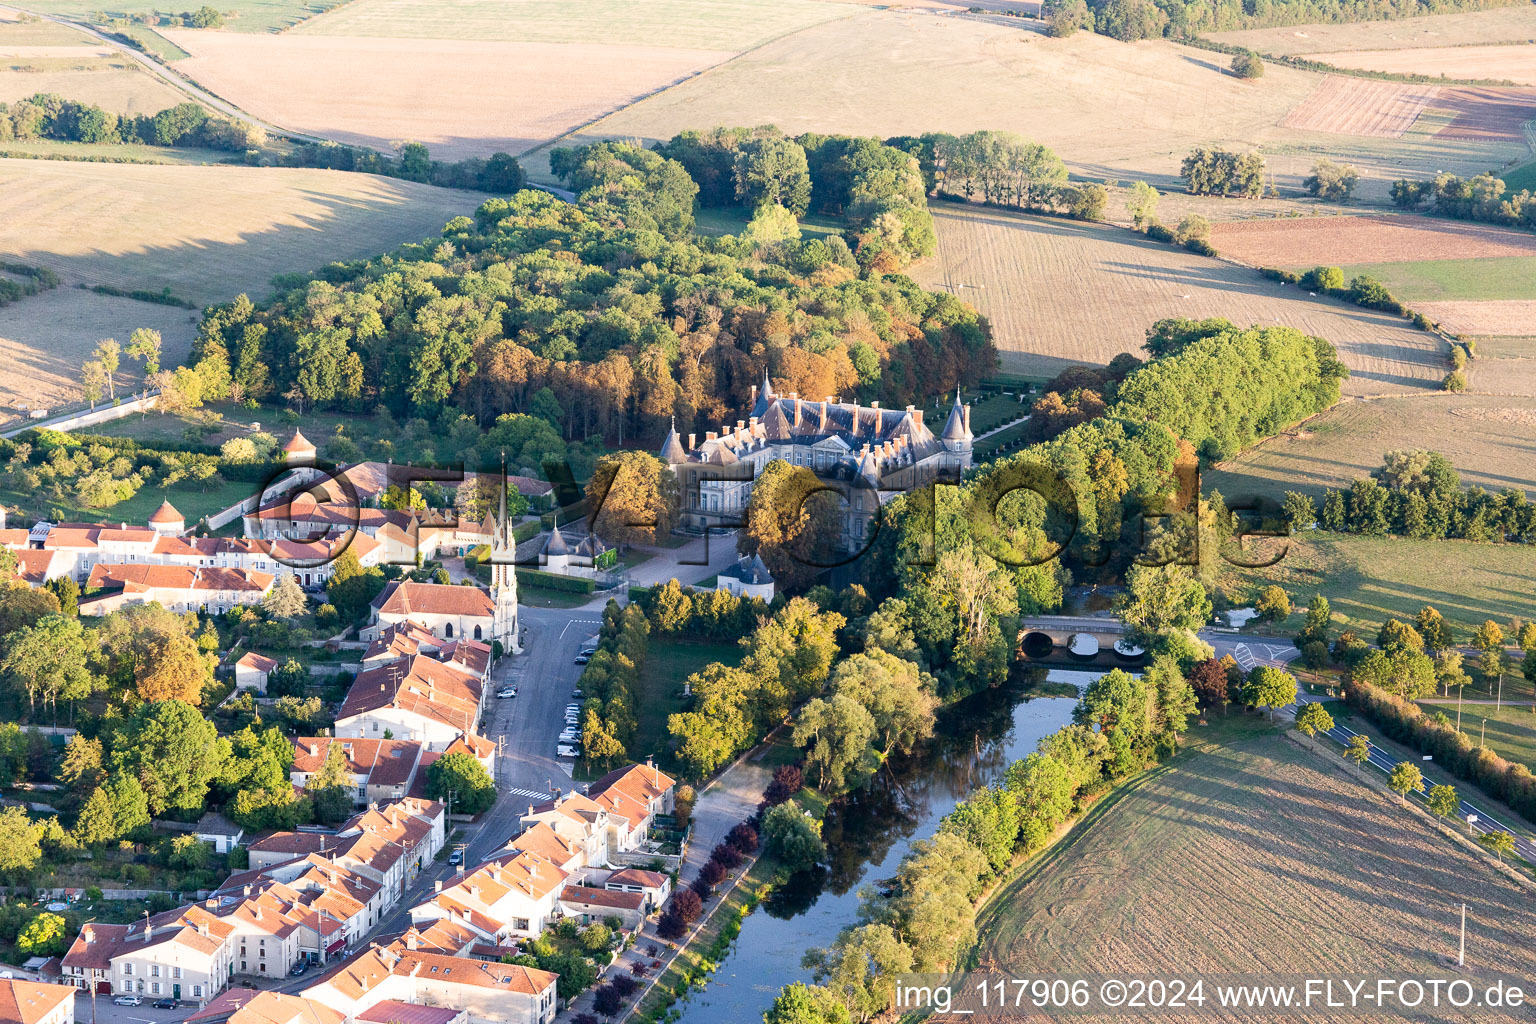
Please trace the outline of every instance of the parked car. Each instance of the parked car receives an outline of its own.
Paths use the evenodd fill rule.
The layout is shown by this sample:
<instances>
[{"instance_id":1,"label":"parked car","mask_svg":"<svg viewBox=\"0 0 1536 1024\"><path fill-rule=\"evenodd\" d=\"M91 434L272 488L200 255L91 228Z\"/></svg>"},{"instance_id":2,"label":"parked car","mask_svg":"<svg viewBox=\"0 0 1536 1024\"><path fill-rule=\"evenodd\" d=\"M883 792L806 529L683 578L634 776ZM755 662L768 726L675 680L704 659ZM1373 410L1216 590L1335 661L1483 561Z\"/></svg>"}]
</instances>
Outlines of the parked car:
<instances>
[{"instance_id":1,"label":"parked car","mask_svg":"<svg viewBox=\"0 0 1536 1024\"><path fill-rule=\"evenodd\" d=\"M572 744L561 743L557 745L557 757L569 757L573 758L579 756L580 752L579 747Z\"/></svg>"},{"instance_id":2,"label":"parked car","mask_svg":"<svg viewBox=\"0 0 1536 1024\"><path fill-rule=\"evenodd\" d=\"M518 695L515 688L508 686L497 690L496 695L500 699L514 698Z\"/></svg>"},{"instance_id":3,"label":"parked car","mask_svg":"<svg viewBox=\"0 0 1536 1024\"><path fill-rule=\"evenodd\" d=\"M170 998L162 998L152 1002L150 1005L156 1009L175 1009L177 1006L177 1000Z\"/></svg>"},{"instance_id":4,"label":"parked car","mask_svg":"<svg viewBox=\"0 0 1536 1024\"><path fill-rule=\"evenodd\" d=\"M142 1005L142 1000L137 995L125 995L116 996L113 1001L115 1005L136 1007Z\"/></svg>"},{"instance_id":5,"label":"parked car","mask_svg":"<svg viewBox=\"0 0 1536 1024\"><path fill-rule=\"evenodd\" d=\"M559 734L558 741L563 743L576 742L579 738L580 734L574 729L566 729Z\"/></svg>"},{"instance_id":6,"label":"parked car","mask_svg":"<svg viewBox=\"0 0 1536 1024\"><path fill-rule=\"evenodd\" d=\"M585 656L590 657L594 655L597 651L597 647L590 647L582 650L580 653Z\"/></svg>"},{"instance_id":7,"label":"parked car","mask_svg":"<svg viewBox=\"0 0 1536 1024\"><path fill-rule=\"evenodd\" d=\"M583 691L580 687L576 687L572 693L572 697L579 698L583 697Z\"/></svg>"},{"instance_id":8,"label":"parked car","mask_svg":"<svg viewBox=\"0 0 1536 1024\"><path fill-rule=\"evenodd\" d=\"M290 971L290 977L299 977L306 973L309 967L308 961L304 960L299 960Z\"/></svg>"},{"instance_id":9,"label":"parked car","mask_svg":"<svg viewBox=\"0 0 1536 1024\"><path fill-rule=\"evenodd\" d=\"M590 655L584 654L578 654L573 661L577 665L586 665L590 660Z\"/></svg>"}]
</instances>

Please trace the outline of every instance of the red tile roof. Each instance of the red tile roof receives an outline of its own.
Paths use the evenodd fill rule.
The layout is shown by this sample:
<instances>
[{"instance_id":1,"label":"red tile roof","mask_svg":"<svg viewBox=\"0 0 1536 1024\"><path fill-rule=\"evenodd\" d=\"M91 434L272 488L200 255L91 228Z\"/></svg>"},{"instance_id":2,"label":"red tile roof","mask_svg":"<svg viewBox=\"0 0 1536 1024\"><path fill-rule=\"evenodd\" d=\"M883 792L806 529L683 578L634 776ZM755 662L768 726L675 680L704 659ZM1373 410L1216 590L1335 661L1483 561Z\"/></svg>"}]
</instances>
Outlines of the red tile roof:
<instances>
[{"instance_id":1,"label":"red tile roof","mask_svg":"<svg viewBox=\"0 0 1536 1024\"><path fill-rule=\"evenodd\" d=\"M71 985L42 983L25 980L0 979L0 1022L7 1024L34 1024L55 1010L62 1004L73 999L77 990Z\"/></svg>"},{"instance_id":2,"label":"red tile roof","mask_svg":"<svg viewBox=\"0 0 1536 1024\"><path fill-rule=\"evenodd\" d=\"M381 614L408 616L412 614L429 614L483 616L493 616L495 607L488 594L478 587L420 583L409 581L391 581L373 602L373 607Z\"/></svg>"}]
</instances>

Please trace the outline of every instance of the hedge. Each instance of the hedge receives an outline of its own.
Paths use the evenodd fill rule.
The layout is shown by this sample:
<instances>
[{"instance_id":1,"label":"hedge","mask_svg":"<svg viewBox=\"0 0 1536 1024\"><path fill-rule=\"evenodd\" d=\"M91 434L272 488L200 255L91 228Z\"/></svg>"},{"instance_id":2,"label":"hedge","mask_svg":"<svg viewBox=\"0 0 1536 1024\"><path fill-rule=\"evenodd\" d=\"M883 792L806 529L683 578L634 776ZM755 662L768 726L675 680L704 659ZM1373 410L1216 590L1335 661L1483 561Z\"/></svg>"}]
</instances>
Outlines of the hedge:
<instances>
[{"instance_id":1,"label":"hedge","mask_svg":"<svg viewBox=\"0 0 1536 1024\"><path fill-rule=\"evenodd\" d=\"M584 577L575 577L541 570L518 568L516 574L519 586L525 586L573 593L592 594L595 589L595 583L592 579Z\"/></svg>"}]
</instances>

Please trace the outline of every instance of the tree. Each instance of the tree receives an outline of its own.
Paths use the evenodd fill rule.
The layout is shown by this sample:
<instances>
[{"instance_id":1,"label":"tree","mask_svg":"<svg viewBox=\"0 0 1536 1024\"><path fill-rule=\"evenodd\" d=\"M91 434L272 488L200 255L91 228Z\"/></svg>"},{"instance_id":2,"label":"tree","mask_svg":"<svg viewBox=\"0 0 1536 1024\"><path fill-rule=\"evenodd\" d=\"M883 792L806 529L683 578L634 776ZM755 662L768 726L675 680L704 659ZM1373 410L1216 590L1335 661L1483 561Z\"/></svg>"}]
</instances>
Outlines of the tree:
<instances>
[{"instance_id":1,"label":"tree","mask_svg":"<svg viewBox=\"0 0 1536 1024\"><path fill-rule=\"evenodd\" d=\"M1168 22L1168 15L1151 0L1111 0L1097 9L1097 32L1125 42L1161 37Z\"/></svg>"},{"instance_id":2,"label":"tree","mask_svg":"<svg viewBox=\"0 0 1536 1024\"><path fill-rule=\"evenodd\" d=\"M108 338L99 342L93 353L93 359L101 364L104 372L109 398L115 400L115 375L120 365L121 345L114 339Z\"/></svg>"},{"instance_id":3,"label":"tree","mask_svg":"<svg viewBox=\"0 0 1536 1024\"><path fill-rule=\"evenodd\" d=\"M1159 195L1156 189L1144 181L1137 181L1129 189L1126 201L1126 209L1132 218L1134 226L1138 229L1142 229L1156 222L1156 217Z\"/></svg>"},{"instance_id":4,"label":"tree","mask_svg":"<svg viewBox=\"0 0 1536 1024\"><path fill-rule=\"evenodd\" d=\"M1277 585L1270 585L1261 592L1255 607L1261 620L1271 624L1281 622L1290 616L1292 609L1289 597L1285 590Z\"/></svg>"},{"instance_id":5,"label":"tree","mask_svg":"<svg viewBox=\"0 0 1536 1024\"><path fill-rule=\"evenodd\" d=\"M133 331L130 336L129 343L125 351L127 355L142 362L146 377L159 372L162 346L162 338L159 331L147 328L140 328Z\"/></svg>"},{"instance_id":6,"label":"tree","mask_svg":"<svg viewBox=\"0 0 1536 1024\"><path fill-rule=\"evenodd\" d=\"M1321 703L1316 701L1306 703L1298 709L1295 720L1296 728L1311 740L1318 733L1326 733L1334 727L1334 720Z\"/></svg>"},{"instance_id":7,"label":"tree","mask_svg":"<svg viewBox=\"0 0 1536 1024\"><path fill-rule=\"evenodd\" d=\"M1297 637L1298 642L1303 645L1313 641L1326 643L1331 619L1331 606L1327 598L1320 594L1316 594L1308 606L1303 626Z\"/></svg>"},{"instance_id":8,"label":"tree","mask_svg":"<svg viewBox=\"0 0 1536 1024\"><path fill-rule=\"evenodd\" d=\"M1426 645L1423 638L1414 627L1396 619L1387 619L1378 632L1377 645L1389 654L1401 651L1409 651L1422 653Z\"/></svg>"},{"instance_id":9,"label":"tree","mask_svg":"<svg viewBox=\"0 0 1536 1024\"><path fill-rule=\"evenodd\" d=\"M40 695L46 704L59 698L75 701L85 698L97 688L98 680L89 668L88 655L94 648L93 638L85 629L79 619L54 614L44 616L35 623L16 632L6 639L0 666L12 684L25 693L33 710Z\"/></svg>"},{"instance_id":10,"label":"tree","mask_svg":"<svg viewBox=\"0 0 1536 1024\"><path fill-rule=\"evenodd\" d=\"M1499 830L1485 833L1478 837L1479 842L1495 854L1501 864L1504 855L1513 855L1516 849L1516 844L1514 836L1506 831Z\"/></svg>"},{"instance_id":11,"label":"tree","mask_svg":"<svg viewBox=\"0 0 1536 1024\"><path fill-rule=\"evenodd\" d=\"M1399 794L1401 800L1406 803L1406 797L1409 793L1421 791L1424 787L1422 773L1418 766L1410 762L1405 761L1397 764L1389 775L1388 784L1393 791Z\"/></svg>"},{"instance_id":12,"label":"tree","mask_svg":"<svg viewBox=\"0 0 1536 1024\"><path fill-rule=\"evenodd\" d=\"M1454 637L1449 625L1441 613L1434 606L1424 605L1418 611L1415 622L1417 631L1422 639L1424 648L1434 653L1454 647Z\"/></svg>"},{"instance_id":13,"label":"tree","mask_svg":"<svg viewBox=\"0 0 1536 1024\"><path fill-rule=\"evenodd\" d=\"M39 914L30 921L17 938L17 947L21 952L34 956L52 957L61 955L68 949L68 940L65 917L54 913L44 912Z\"/></svg>"},{"instance_id":14,"label":"tree","mask_svg":"<svg viewBox=\"0 0 1536 1024\"><path fill-rule=\"evenodd\" d=\"M1268 709L1272 721L1275 710L1295 702L1298 694L1297 682L1294 676L1280 669L1261 665L1252 670L1242 688L1242 699L1248 706Z\"/></svg>"},{"instance_id":15,"label":"tree","mask_svg":"<svg viewBox=\"0 0 1536 1024\"><path fill-rule=\"evenodd\" d=\"M311 797L317 818L323 823L332 824L345 820L349 815L355 803L356 786L340 741L327 744L326 757L319 769L310 776L305 788Z\"/></svg>"},{"instance_id":16,"label":"tree","mask_svg":"<svg viewBox=\"0 0 1536 1024\"><path fill-rule=\"evenodd\" d=\"M1357 771L1369 760L1371 752L1371 745L1368 737L1360 734L1352 736L1342 753L1343 757L1355 763Z\"/></svg>"},{"instance_id":17,"label":"tree","mask_svg":"<svg viewBox=\"0 0 1536 1024\"><path fill-rule=\"evenodd\" d=\"M769 205L782 207L796 217L802 216L810 207L812 187L805 150L794 140L778 137L767 137L748 141L736 153L734 168L736 198L750 209L756 210Z\"/></svg>"},{"instance_id":18,"label":"tree","mask_svg":"<svg viewBox=\"0 0 1536 1024\"><path fill-rule=\"evenodd\" d=\"M103 398L110 382L110 378L103 364L97 359L89 359L82 364L82 375L81 382L82 392L94 411L95 404Z\"/></svg>"},{"instance_id":19,"label":"tree","mask_svg":"<svg viewBox=\"0 0 1536 1024\"><path fill-rule=\"evenodd\" d=\"M307 598L293 573L280 573L277 580L262 600L263 609L274 618L291 619L299 617L306 611L308 603Z\"/></svg>"},{"instance_id":20,"label":"tree","mask_svg":"<svg viewBox=\"0 0 1536 1024\"><path fill-rule=\"evenodd\" d=\"M1117 605L1117 612L1126 624L1128 639L1142 646L1153 646L1162 633L1179 628L1197 630L1206 624L1211 614L1211 603L1205 588L1186 566L1171 564L1162 566L1133 565L1126 573L1126 588Z\"/></svg>"},{"instance_id":21,"label":"tree","mask_svg":"<svg viewBox=\"0 0 1536 1024\"><path fill-rule=\"evenodd\" d=\"M463 751L447 754L432 763L428 770L428 796L433 799L447 799L451 796L454 813L477 815L490 808L496 801L495 784L488 771L473 755Z\"/></svg>"},{"instance_id":22,"label":"tree","mask_svg":"<svg viewBox=\"0 0 1536 1024\"><path fill-rule=\"evenodd\" d=\"M586 489L589 528L595 533L621 546L637 543L658 543L670 532L675 522L678 508L678 488L675 474L653 455L643 451L625 450L601 457Z\"/></svg>"},{"instance_id":23,"label":"tree","mask_svg":"<svg viewBox=\"0 0 1536 1024\"><path fill-rule=\"evenodd\" d=\"M843 928L828 949L812 949L805 954L801 965L811 970L817 983L829 987L857 1021L864 1022L885 1013L891 1006L896 976L912 971L913 953L888 924L871 924Z\"/></svg>"},{"instance_id":24,"label":"tree","mask_svg":"<svg viewBox=\"0 0 1536 1024\"><path fill-rule=\"evenodd\" d=\"M1067 38L1081 28L1091 28L1093 24L1093 17L1085 0L1053 0L1047 4L1048 35L1057 38Z\"/></svg>"},{"instance_id":25,"label":"tree","mask_svg":"<svg viewBox=\"0 0 1536 1024\"><path fill-rule=\"evenodd\" d=\"M794 803L783 803L770 808L763 818L762 827L765 851L784 865L791 873L807 870L822 862L826 856L826 848L821 836L821 822L803 813Z\"/></svg>"},{"instance_id":26,"label":"tree","mask_svg":"<svg viewBox=\"0 0 1536 1024\"><path fill-rule=\"evenodd\" d=\"M1428 792L1428 806L1432 813L1440 817L1445 818L1458 813L1460 805L1459 797L1454 786L1446 784L1433 786Z\"/></svg>"},{"instance_id":27,"label":"tree","mask_svg":"<svg viewBox=\"0 0 1536 1024\"><path fill-rule=\"evenodd\" d=\"M809 467L798 467L778 458L768 463L755 479L737 541L740 554L760 556L780 586L795 589L806 585L825 568L836 563L837 542L841 534L841 515L836 497Z\"/></svg>"},{"instance_id":28,"label":"tree","mask_svg":"<svg viewBox=\"0 0 1536 1024\"><path fill-rule=\"evenodd\" d=\"M1216 707L1224 709L1229 700L1229 685L1226 671L1219 661L1212 658L1197 663L1189 672L1188 679L1201 708L1207 711Z\"/></svg>"},{"instance_id":29,"label":"tree","mask_svg":"<svg viewBox=\"0 0 1536 1024\"><path fill-rule=\"evenodd\" d=\"M1359 178L1358 170L1351 165L1340 165L1326 159L1320 161L1315 165L1311 174L1303 179L1303 186L1312 195L1329 201L1344 202L1349 198Z\"/></svg>"},{"instance_id":30,"label":"tree","mask_svg":"<svg viewBox=\"0 0 1536 1024\"><path fill-rule=\"evenodd\" d=\"M1000 874L1011 860L1019 832L1019 816L1016 796L1011 790L985 787L975 791L944 818L940 830L952 832L968 841L985 855L993 873Z\"/></svg>"},{"instance_id":31,"label":"tree","mask_svg":"<svg viewBox=\"0 0 1536 1024\"><path fill-rule=\"evenodd\" d=\"M71 578L67 576L60 576L48 581L45 585L47 590L52 593L58 600L61 614L67 617L74 617L78 615L80 589L78 584Z\"/></svg>"},{"instance_id":32,"label":"tree","mask_svg":"<svg viewBox=\"0 0 1536 1024\"><path fill-rule=\"evenodd\" d=\"M1289 490L1285 496L1282 509L1289 533L1295 535L1312 528L1318 519L1318 509L1315 501L1310 495Z\"/></svg>"},{"instance_id":33,"label":"tree","mask_svg":"<svg viewBox=\"0 0 1536 1024\"><path fill-rule=\"evenodd\" d=\"M850 1012L829 989L819 986L809 986L801 982L794 982L784 987L768 1009L762 1016L764 1024L851 1024Z\"/></svg>"},{"instance_id":34,"label":"tree","mask_svg":"<svg viewBox=\"0 0 1536 1024\"><path fill-rule=\"evenodd\" d=\"M1244 79L1256 79L1263 76L1265 69L1264 61L1256 53L1250 51L1236 54L1231 61L1231 70L1238 77Z\"/></svg>"},{"instance_id":35,"label":"tree","mask_svg":"<svg viewBox=\"0 0 1536 1024\"><path fill-rule=\"evenodd\" d=\"M5 807L0 809L0 874L13 879L25 878L36 867L42 855L40 843L45 828L41 822L34 822L22 807Z\"/></svg>"},{"instance_id":36,"label":"tree","mask_svg":"<svg viewBox=\"0 0 1536 1024\"><path fill-rule=\"evenodd\" d=\"M210 784L218 777L230 753L230 741L219 738L215 725L182 700L147 702L126 722L112 755L114 768L133 775L143 787L151 814L158 815L168 810L184 814L201 813Z\"/></svg>"},{"instance_id":37,"label":"tree","mask_svg":"<svg viewBox=\"0 0 1536 1024\"><path fill-rule=\"evenodd\" d=\"M1504 633L1502 627L1495 621L1490 619L1484 621L1475 631L1472 640L1472 647L1485 652L1495 649L1502 649L1504 645Z\"/></svg>"}]
</instances>

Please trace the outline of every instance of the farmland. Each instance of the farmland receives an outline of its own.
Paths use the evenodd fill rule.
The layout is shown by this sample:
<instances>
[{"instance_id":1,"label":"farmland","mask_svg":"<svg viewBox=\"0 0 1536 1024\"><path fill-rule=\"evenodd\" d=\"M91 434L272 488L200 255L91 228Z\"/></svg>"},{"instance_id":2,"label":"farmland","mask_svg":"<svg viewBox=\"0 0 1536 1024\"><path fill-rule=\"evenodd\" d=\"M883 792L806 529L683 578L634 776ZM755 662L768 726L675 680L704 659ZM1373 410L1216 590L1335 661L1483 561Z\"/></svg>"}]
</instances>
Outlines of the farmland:
<instances>
[{"instance_id":1,"label":"farmland","mask_svg":"<svg viewBox=\"0 0 1536 1024\"><path fill-rule=\"evenodd\" d=\"M1329 599L1335 615L1345 615L1352 628L1371 636L1387 618L1411 620L1423 604L1433 604L1464 635L1490 617L1504 623L1514 616L1528 621L1536 616L1536 599L1527 583L1536 572L1536 553L1528 545L1481 543L1451 540L1412 540L1407 538L1320 534L1305 538L1291 537L1283 560L1266 569L1228 569L1220 582L1233 594L1251 596L1270 583L1280 584L1302 605L1319 592Z\"/></svg>"},{"instance_id":2,"label":"farmland","mask_svg":"<svg viewBox=\"0 0 1536 1024\"><path fill-rule=\"evenodd\" d=\"M278 32L297 24L304 19L336 6L345 0L242 0L237 8L226 12L225 30L249 33ZM120 0L104 7L89 0L27 0L25 7L38 13L88 18L103 13L111 18L133 15L152 15L161 13L163 9L150 0Z\"/></svg>"},{"instance_id":3,"label":"farmland","mask_svg":"<svg viewBox=\"0 0 1536 1024\"><path fill-rule=\"evenodd\" d=\"M17 417L17 407L24 403L31 408L49 408L80 399L79 384L80 367L100 339L113 337L124 343L135 328L148 327L162 331L166 363L173 365L186 356L195 333L196 311L98 294L64 286L0 307L0 424L10 425ZM125 358L119 376L119 393L136 382L138 365Z\"/></svg>"},{"instance_id":4,"label":"farmland","mask_svg":"<svg viewBox=\"0 0 1536 1024\"><path fill-rule=\"evenodd\" d=\"M1306 100L1289 113L1282 124L1288 127L1325 133L1395 138L1401 137L1417 120L1438 93L1434 86L1409 85L1334 75L1324 78Z\"/></svg>"},{"instance_id":5,"label":"farmland","mask_svg":"<svg viewBox=\"0 0 1536 1024\"><path fill-rule=\"evenodd\" d=\"M1485 225L1412 215L1363 216L1258 219L1214 224L1210 241L1224 255L1255 266L1296 267L1499 257L1536 257L1536 234Z\"/></svg>"},{"instance_id":6,"label":"farmland","mask_svg":"<svg viewBox=\"0 0 1536 1024\"><path fill-rule=\"evenodd\" d=\"M1355 779L1333 751L1313 753L1272 735L1241 736L1244 721L1228 721L1192 732L1189 751L1138 783L992 899L977 924L983 939L976 960L1012 974L1196 975L1306 972L1326 963L1328 973L1401 976L1438 975L1457 945L1457 902L1468 900L1468 961L1481 969L1528 975L1536 965L1522 937L1536 922L1525 888L1494 869L1487 856L1443 838L1422 819L1398 807L1394 798ZM1268 1020L1271 1013L1223 1013L1223 1020ZM1356 1019L1312 1012L1308 1019Z\"/></svg>"},{"instance_id":7,"label":"farmland","mask_svg":"<svg viewBox=\"0 0 1536 1024\"><path fill-rule=\"evenodd\" d=\"M0 252L15 260L49 266L72 283L78 281L157 291L168 286L174 294L199 304L245 292L264 298L274 274L314 269L336 259L367 255L434 234L454 215L471 212L483 197L401 181L341 172L260 168L116 165L17 160L0 162Z\"/></svg>"},{"instance_id":8,"label":"farmland","mask_svg":"<svg viewBox=\"0 0 1536 1024\"><path fill-rule=\"evenodd\" d=\"M355 0L294 29L300 35L513 41L561 44L660 45L686 49L739 51L800 28L845 17L857 11L854 6L805 0L594 0L578 4L554 4L538 0L450 0L441 3L422 0Z\"/></svg>"},{"instance_id":9,"label":"farmland","mask_svg":"<svg viewBox=\"0 0 1536 1024\"><path fill-rule=\"evenodd\" d=\"M1536 85L1536 44L1474 46L1473 45L1316 53L1311 57L1339 67L1407 74L1440 75L1451 78L1505 80L1524 85Z\"/></svg>"},{"instance_id":10,"label":"farmland","mask_svg":"<svg viewBox=\"0 0 1536 1024\"><path fill-rule=\"evenodd\" d=\"M1419 262L1390 262L1349 264L1343 268L1347 280L1362 273L1376 278L1404 302L1462 300L1508 300L1536 298L1536 254L1524 256L1452 259L1432 259Z\"/></svg>"},{"instance_id":11,"label":"farmland","mask_svg":"<svg viewBox=\"0 0 1536 1024\"><path fill-rule=\"evenodd\" d=\"M1308 296L1298 289L1262 279L1254 271L1170 247L1124 230L1097 224L1026 216L952 204L935 204L939 243L939 255L913 272L923 284L953 288L991 320L1005 370L1050 376L1071 362L1106 363L1121 351L1139 352L1146 328L1162 317L1225 317L1242 326L1281 323L1332 340L1353 372L1344 389L1353 394L1403 393L1436 384L1446 373L1441 343L1398 318Z\"/></svg>"},{"instance_id":12,"label":"farmland","mask_svg":"<svg viewBox=\"0 0 1536 1024\"><path fill-rule=\"evenodd\" d=\"M454 159L503 151L518 153L546 142L621 105L731 56L731 51L537 42L237 34L165 29L165 35L193 56L176 64L177 69L256 116L282 126L349 143L385 149L400 139L426 143L436 157Z\"/></svg>"},{"instance_id":13,"label":"farmland","mask_svg":"<svg viewBox=\"0 0 1536 1024\"><path fill-rule=\"evenodd\" d=\"M1266 53L1308 55L1331 53L1322 59L1333 61L1340 51L1440 48L1448 45L1499 44L1536 37L1536 7L1524 2L1494 9L1393 20L1337 24L1315 24L1213 33L1213 39Z\"/></svg>"},{"instance_id":14,"label":"farmland","mask_svg":"<svg viewBox=\"0 0 1536 1024\"><path fill-rule=\"evenodd\" d=\"M116 113L134 115L153 114L181 102L185 97L179 92L142 71L131 61L124 57L90 58L84 62L46 62L60 65L52 70L3 70L11 63L0 57L0 102L12 102L39 93L55 93L78 102L94 104ZM39 66L37 59L27 58L15 62L28 66Z\"/></svg>"},{"instance_id":15,"label":"farmland","mask_svg":"<svg viewBox=\"0 0 1536 1024\"><path fill-rule=\"evenodd\" d=\"M1206 472L1206 487L1220 489L1224 495L1263 494L1279 499L1288 489L1320 494L1325 487L1342 487L1380 467L1385 452L1417 444L1443 452L1462 475L1463 482L1497 490L1510 486L1536 489L1528 474L1520 473L1536 424L1536 399L1520 396L1436 393L1412 397L1346 402L1305 422L1301 427L1256 446ZM1502 360L1478 360L1473 367Z\"/></svg>"}]
</instances>

